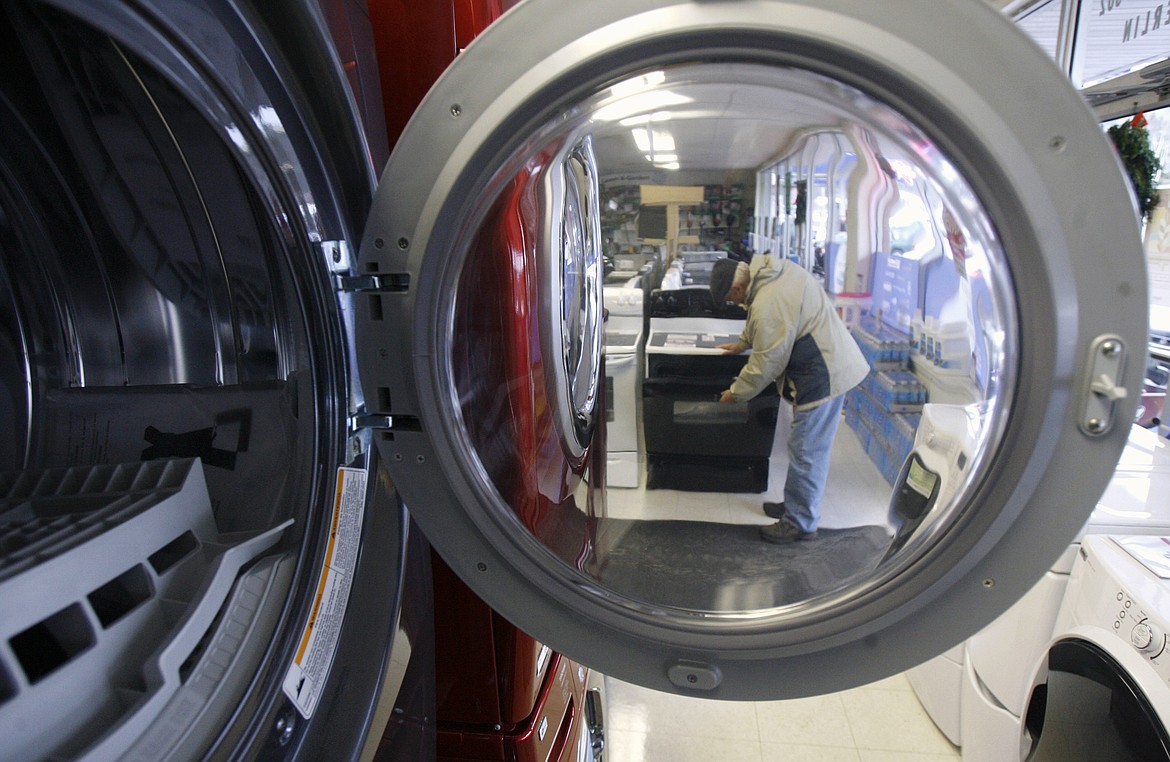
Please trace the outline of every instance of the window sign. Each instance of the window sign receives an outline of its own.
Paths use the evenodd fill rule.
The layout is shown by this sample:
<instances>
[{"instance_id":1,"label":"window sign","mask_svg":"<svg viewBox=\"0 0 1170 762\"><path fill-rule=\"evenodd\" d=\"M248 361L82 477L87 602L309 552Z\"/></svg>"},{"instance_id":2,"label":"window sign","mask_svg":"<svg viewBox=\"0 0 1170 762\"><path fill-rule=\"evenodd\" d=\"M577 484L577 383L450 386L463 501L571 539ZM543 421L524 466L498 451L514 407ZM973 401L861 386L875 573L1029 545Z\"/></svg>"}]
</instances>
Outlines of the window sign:
<instances>
[{"instance_id":1,"label":"window sign","mask_svg":"<svg viewBox=\"0 0 1170 762\"><path fill-rule=\"evenodd\" d=\"M1074 84L1082 88L1138 70L1150 64L1166 59L1170 48L1170 3L1165 0L1088 0L1082 3L1077 36L1077 50L1073 76Z\"/></svg>"},{"instance_id":2,"label":"window sign","mask_svg":"<svg viewBox=\"0 0 1170 762\"><path fill-rule=\"evenodd\" d=\"M1059 61L1057 54L1058 43L1062 18L1062 5L1061 0L1050 0L1015 20L1017 25L1031 37L1055 61Z\"/></svg>"}]
</instances>

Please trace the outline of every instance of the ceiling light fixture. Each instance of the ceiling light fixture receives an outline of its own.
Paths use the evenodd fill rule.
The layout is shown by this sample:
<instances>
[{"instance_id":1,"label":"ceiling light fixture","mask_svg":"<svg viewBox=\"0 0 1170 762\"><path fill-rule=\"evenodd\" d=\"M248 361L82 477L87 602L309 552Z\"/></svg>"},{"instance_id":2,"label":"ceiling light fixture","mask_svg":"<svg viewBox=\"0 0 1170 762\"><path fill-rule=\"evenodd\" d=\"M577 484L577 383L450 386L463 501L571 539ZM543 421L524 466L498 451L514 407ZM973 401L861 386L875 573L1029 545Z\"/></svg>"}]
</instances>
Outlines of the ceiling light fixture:
<instances>
[{"instance_id":1,"label":"ceiling light fixture","mask_svg":"<svg viewBox=\"0 0 1170 762\"><path fill-rule=\"evenodd\" d=\"M655 90L635 94L624 97L598 109L592 117L594 121L618 122L630 118L637 118L662 112L667 108L693 102L692 98L667 90ZM646 121L655 121L652 117Z\"/></svg>"},{"instance_id":2,"label":"ceiling light fixture","mask_svg":"<svg viewBox=\"0 0 1170 762\"><path fill-rule=\"evenodd\" d=\"M632 127L647 124L651 122L664 121L668 120L672 118L672 114L667 111L657 111L652 113L636 115L620 120L621 125L627 127Z\"/></svg>"}]
</instances>

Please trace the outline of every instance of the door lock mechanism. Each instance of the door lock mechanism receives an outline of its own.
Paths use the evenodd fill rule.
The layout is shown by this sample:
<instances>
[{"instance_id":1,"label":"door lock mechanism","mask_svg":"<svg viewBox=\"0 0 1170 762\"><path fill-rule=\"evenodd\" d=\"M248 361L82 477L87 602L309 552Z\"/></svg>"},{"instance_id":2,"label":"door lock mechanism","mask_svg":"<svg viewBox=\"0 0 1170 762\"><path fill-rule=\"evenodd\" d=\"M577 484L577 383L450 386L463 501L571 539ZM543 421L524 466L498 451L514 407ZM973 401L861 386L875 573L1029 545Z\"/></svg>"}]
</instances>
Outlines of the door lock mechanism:
<instances>
[{"instance_id":1,"label":"door lock mechanism","mask_svg":"<svg viewBox=\"0 0 1170 762\"><path fill-rule=\"evenodd\" d=\"M1116 415L1116 404L1128 397L1128 391L1121 383L1125 352L1124 340L1114 335L1102 335L1092 343L1087 370L1088 382L1083 390L1079 426L1082 432L1091 436L1101 436L1111 431Z\"/></svg>"}]
</instances>

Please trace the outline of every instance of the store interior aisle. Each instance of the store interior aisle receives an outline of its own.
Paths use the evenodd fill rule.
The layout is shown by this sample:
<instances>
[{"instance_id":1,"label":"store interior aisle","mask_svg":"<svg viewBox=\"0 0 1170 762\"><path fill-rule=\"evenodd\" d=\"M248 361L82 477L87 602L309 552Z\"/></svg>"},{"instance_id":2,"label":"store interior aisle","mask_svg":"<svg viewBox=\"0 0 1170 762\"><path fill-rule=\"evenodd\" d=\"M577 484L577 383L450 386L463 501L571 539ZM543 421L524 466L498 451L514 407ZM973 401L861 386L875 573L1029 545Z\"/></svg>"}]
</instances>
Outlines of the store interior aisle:
<instances>
[{"instance_id":1,"label":"store interior aisle","mask_svg":"<svg viewBox=\"0 0 1170 762\"><path fill-rule=\"evenodd\" d=\"M607 677L606 759L610 762L938 762L961 759L960 753L933 724L902 674L866 686L823 696L781 701L733 702L678 696L642 688Z\"/></svg>"},{"instance_id":2,"label":"store interior aisle","mask_svg":"<svg viewBox=\"0 0 1170 762\"><path fill-rule=\"evenodd\" d=\"M685 520L737 524L766 524L775 521L762 514L762 502L782 502L787 461L786 442L791 413L787 405L781 405L769 467L768 489L763 493L731 493L688 491L669 489L646 489L645 473L637 489L612 488L607 491L608 517L622 519ZM822 502L821 527L828 530L886 523L892 489L865 452L853 431L842 422L834 440L829 477Z\"/></svg>"}]
</instances>

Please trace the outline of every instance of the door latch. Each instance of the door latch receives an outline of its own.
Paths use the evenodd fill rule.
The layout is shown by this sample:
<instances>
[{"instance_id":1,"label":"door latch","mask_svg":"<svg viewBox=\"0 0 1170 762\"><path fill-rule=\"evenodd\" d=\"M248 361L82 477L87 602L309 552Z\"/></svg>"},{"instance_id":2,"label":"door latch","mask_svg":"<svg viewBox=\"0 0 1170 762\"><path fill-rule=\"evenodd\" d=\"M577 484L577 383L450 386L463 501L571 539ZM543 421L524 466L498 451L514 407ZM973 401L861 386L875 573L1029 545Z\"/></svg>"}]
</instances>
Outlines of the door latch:
<instances>
[{"instance_id":1,"label":"door latch","mask_svg":"<svg viewBox=\"0 0 1170 762\"><path fill-rule=\"evenodd\" d=\"M1102 335L1092 343L1087 370L1088 379L1083 396L1079 426L1084 433L1091 436L1101 436L1109 432L1114 424L1117 403L1128 397L1128 390L1121 385L1125 354L1125 343L1120 337L1113 335Z\"/></svg>"}]
</instances>

